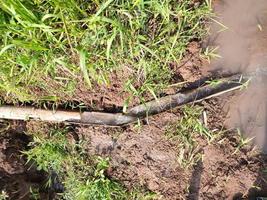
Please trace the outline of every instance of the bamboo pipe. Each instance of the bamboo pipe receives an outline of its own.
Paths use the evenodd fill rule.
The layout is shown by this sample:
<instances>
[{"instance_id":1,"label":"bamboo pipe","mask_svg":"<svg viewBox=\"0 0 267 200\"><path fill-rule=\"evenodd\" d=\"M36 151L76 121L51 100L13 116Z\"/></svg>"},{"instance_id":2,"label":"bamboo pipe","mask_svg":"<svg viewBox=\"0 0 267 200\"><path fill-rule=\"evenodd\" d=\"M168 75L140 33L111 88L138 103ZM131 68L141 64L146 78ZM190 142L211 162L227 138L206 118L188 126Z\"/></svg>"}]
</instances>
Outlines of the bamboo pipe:
<instances>
[{"instance_id":1,"label":"bamboo pipe","mask_svg":"<svg viewBox=\"0 0 267 200\"><path fill-rule=\"evenodd\" d=\"M1 106L0 109L0 118L4 119L25 120L31 120L31 119L43 121L63 122L66 121L79 121L81 118L80 113L76 112L62 111L53 111L41 109L38 109L30 107L21 107L5 106Z\"/></svg>"},{"instance_id":2,"label":"bamboo pipe","mask_svg":"<svg viewBox=\"0 0 267 200\"><path fill-rule=\"evenodd\" d=\"M148 116L157 114L174 108L185 104L194 102L220 95L224 93L232 91L237 90L243 87L243 84L249 80L249 78L238 75L225 79L223 79L218 83L214 85L207 85L188 92L180 93L173 95L166 96L153 101L148 102L134 107L130 109L125 113L117 113L119 114L96 112L85 112L63 111L59 110L55 111L41 109L37 109L29 107L0 106L0 118L4 119L21 120L37 120L55 122L66 122L71 123L92 124L101 125L116 126L120 126L131 123Z\"/></svg>"},{"instance_id":3,"label":"bamboo pipe","mask_svg":"<svg viewBox=\"0 0 267 200\"><path fill-rule=\"evenodd\" d=\"M24 107L4 106L0 106L0 119L24 120L30 120L47 121L61 123L59 122L79 123L88 124L111 125L120 125L129 123L137 120L136 117L127 116L122 114L103 113L99 112L83 112L83 113L71 111L65 111L59 110L55 111L40 109L29 107Z\"/></svg>"}]
</instances>

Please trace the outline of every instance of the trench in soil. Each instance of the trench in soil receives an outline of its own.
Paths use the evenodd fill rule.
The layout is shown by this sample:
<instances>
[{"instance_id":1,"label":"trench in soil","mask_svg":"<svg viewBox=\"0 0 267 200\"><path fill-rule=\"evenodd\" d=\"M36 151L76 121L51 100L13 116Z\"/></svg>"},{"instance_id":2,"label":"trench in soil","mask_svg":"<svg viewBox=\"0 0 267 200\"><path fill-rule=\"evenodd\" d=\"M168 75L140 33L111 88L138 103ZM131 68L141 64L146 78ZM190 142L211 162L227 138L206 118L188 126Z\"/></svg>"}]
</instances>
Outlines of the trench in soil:
<instances>
[{"instance_id":1,"label":"trench in soil","mask_svg":"<svg viewBox=\"0 0 267 200\"><path fill-rule=\"evenodd\" d=\"M210 130L232 129L224 132L223 139L216 143L208 144L202 137L197 138L199 149L204 155L203 160L198 162L195 166L186 170L181 168L177 160L177 143L165 137L165 132L171 123L175 123L181 119L181 111L177 109L152 117L138 129L131 125L123 128L115 128L74 126L73 128L78 135L85 138L87 145L87 150L89 154L111 158L111 168L108 173L110 177L121 182L128 188L141 185L151 191L159 193L166 199L255 199L260 196L267 196L267 186L264 171L266 167L267 157L252 146L247 146L236 153L234 153L239 143L239 139L234 128L239 128L246 137L255 137L254 142L261 150L266 150L266 112L267 108L266 99L266 85L265 66L267 62L267 2L263 0L227 0L223 1L215 1L214 8L218 16L218 20L228 28L222 31L223 27L215 23L211 25L211 35L207 42L209 46L219 46L218 52L222 58L213 60L209 66L204 64L200 69L194 70L188 76L188 68L192 67L192 60L185 62L181 72L185 79L195 73L199 74L203 71L223 70L228 71L254 74L247 89L220 97L204 101L197 104L203 107L207 115L207 122ZM32 122L12 122L8 132L0 136L0 187L10 191L12 199L29 199L29 186L36 185L41 186L46 177L35 170L28 171L24 158L20 156L20 151L27 149L27 144L32 139L22 133L34 128L38 129L40 124ZM44 199L50 199L52 194L45 195L51 191L41 190Z\"/></svg>"}]
</instances>

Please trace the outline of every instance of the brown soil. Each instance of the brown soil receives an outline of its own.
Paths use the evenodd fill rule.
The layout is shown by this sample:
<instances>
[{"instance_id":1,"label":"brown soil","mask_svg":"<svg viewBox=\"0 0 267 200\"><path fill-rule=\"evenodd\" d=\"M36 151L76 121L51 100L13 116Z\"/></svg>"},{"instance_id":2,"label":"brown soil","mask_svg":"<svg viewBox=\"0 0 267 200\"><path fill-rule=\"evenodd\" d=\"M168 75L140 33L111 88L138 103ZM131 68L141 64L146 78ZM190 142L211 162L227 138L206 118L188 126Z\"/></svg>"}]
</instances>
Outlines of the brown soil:
<instances>
[{"instance_id":1,"label":"brown soil","mask_svg":"<svg viewBox=\"0 0 267 200\"><path fill-rule=\"evenodd\" d=\"M110 158L111 167L107 172L108 176L123 183L129 189L140 186L158 194L159 199L165 200L185 199L190 200L207 199L211 200L232 199L238 200L243 199L256 199L256 196L267 196L267 186L265 170L267 166L267 156L262 154L251 146L246 146L237 151L240 138L234 130L225 131L224 126L226 115L224 105L229 101L229 96L224 96L219 99L208 100L201 103L207 114L207 126L212 130L223 134L210 144L202 137L198 137L198 151L203 154L203 159L194 166L188 168L182 168L178 161L178 141L168 139L165 133L170 125L180 120L181 115L178 109L158 115L142 121L140 127L135 125L119 128L95 127L76 127L75 131L79 137L85 138L88 155L98 155ZM39 187L42 192L42 199L49 199L49 195L43 195L47 193L42 186L45 179L45 174L40 174L33 168L29 171L24 159L21 155L21 151L25 150L30 139L23 132L33 128L40 128L40 125L14 123L6 133L0 133L0 190L6 190L12 199L29 199L29 187ZM72 101L82 102L94 109L120 108L128 94L123 91L123 80L130 76L131 72L126 71L112 74L110 87L96 87L94 93L86 91L81 84L75 92L75 97ZM188 47L187 53L180 65L172 64L174 75L171 83L186 81L193 81L207 74L207 63L199 57L200 46L199 42L192 42ZM173 93L176 89L169 89L166 93ZM135 99L132 104L137 104L139 100ZM66 101L71 100L65 95ZM153 98L148 96L147 100Z\"/></svg>"},{"instance_id":2,"label":"brown soil","mask_svg":"<svg viewBox=\"0 0 267 200\"><path fill-rule=\"evenodd\" d=\"M90 88L85 85L82 76L76 76L77 84L74 86L68 86L68 82L52 80L52 78L48 76L38 77L38 85L33 87L29 86L29 93L34 95L39 98L37 102L45 102L45 106L49 106L49 101L54 106L53 102L58 102L55 104L61 106L65 104L71 104L76 105L83 104L87 109L94 110L116 111L121 110L126 100L131 97L131 101L129 102L129 106L133 106L141 103L141 100L137 97L129 93L125 88L125 81L132 79L134 79L133 85L137 89L141 87L143 83L137 80L135 72L126 67L121 69L116 69L108 74L109 83L103 84L94 83L94 87ZM201 50L200 42L192 41L189 45L182 60L179 65L175 63L170 63L170 70L172 71L173 75L170 80L169 85L175 84L186 81L188 82L197 80L199 78L204 74L206 74L207 68L203 67L207 64L205 59L200 58L199 54ZM61 69L59 69L60 76L69 79L73 79L73 75ZM5 100L5 102L12 104L17 97L11 96L1 96L0 92L0 97ZM155 98L148 92L142 96L146 102ZM169 88L166 88L162 93L171 94L176 91ZM65 92L69 90L69 94Z\"/></svg>"},{"instance_id":3,"label":"brown soil","mask_svg":"<svg viewBox=\"0 0 267 200\"><path fill-rule=\"evenodd\" d=\"M201 46L199 42L191 42L188 46L187 51L180 64L174 68L175 75L174 78L175 81L175 78L179 77L181 78L177 80L179 81L183 81L192 82L197 80L203 76L207 75L208 71L208 61L204 59L203 59L199 56L202 50Z\"/></svg>"},{"instance_id":4,"label":"brown soil","mask_svg":"<svg viewBox=\"0 0 267 200\"><path fill-rule=\"evenodd\" d=\"M37 171L35 167L26 164L26 160L24 158L21 154L21 151L26 150L27 146L31 139L30 137L24 134L25 128L26 123L12 122L11 126L6 133L0 133L0 191L6 191L9 197L8 199L15 200L26 200L30 199L30 188L37 188L40 190L41 198L44 199L48 199L49 196L42 186L46 178L45 174L39 171Z\"/></svg>"},{"instance_id":5,"label":"brown soil","mask_svg":"<svg viewBox=\"0 0 267 200\"><path fill-rule=\"evenodd\" d=\"M93 108L98 110L102 109L115 107L119 107L123 105L125 99L131 95L129 93L125 91L124 86L124 82L125 80L129 80L131 73L129 69L125 68L123 70L111 73L110 78L109 76L110 84L106 85L97 85L93 90L89 90L84 87L83 82L79 83L74 96L74 100L78 102L83 102L88 106L94 106Z\"/></svg>"},{"instance_id":6,"label":"brown soil","mask_svg":"<svg viewBox=\"0 0 267 200\"><path fill-rule=\"evenodd\" d=\"M129 189L140 186L158 194L159 199L185 199L189 200L206 199L255 199L255 196L266 196L267 186L263 172L267 164L267 157L261 154L251 147L246 147L234 153L239 143L239 138L235 131L225 131L223 135L210 144L202 137L198 137L198 151L203 153L203 159L194 166L187 169L181 167L178 161L178 141L170 140L165 134L170 124L176 123L181 118L179 109L166 112L142 121L140 127L132 125L120 128L94 127L76 127L75 132L86 140L88 155L98 155L110 158L111 166L107 173L111 178L120 181ZM45 174L38 173L33 169L29 171L20 152L26 149L30 139L23 132L31 132L35 129L41 129L39 124L29 122L25 124L18 123L12 124L7 133L0 135L0 190L6 190L13 199L29 199L29 187L39 187L43 195L42 199L52 199L43 188L43 181L45 181ZM196 43L191 43L184 61L180 66L172 65L175 72L174 81L193 81L206 74L205 70L205 62L197 56L201 47ZM230 96L225 96L224 98L207 100L200 104L205 108L209 130L222 131L226 115L222 108ZM120 100L110 97L110 105L116 106L121 105ZM95 96L98 105L104 100L99 97ZM42 126L43 130L49 129L49 125ZM86 95L78 98L92 98ZM118 94L116 98L122 98ZM111 101L118 102L115 105Z\"/></svg>"},{"instance_id":7,"label":"brown soil","mask_svg":"<svg viewBox=\"0 0 267 200\"><path fill-rule=\"evenodd\" d=\"M103 156L107 156L111 158L112 166L109 172L109 175L123 182L126 186L131 187L140 185L144 186L150 190L160 192L167 195L180 195L186 184L186 172L182 172L176 161L176 145L169 141L164 136L164 129L160 128L162 127L171 121L177 119L176 115L171 113L167 113L160 116L162 120L158 120L156 125L154 119L149 121L150 125L146 125L139 130L132 127L127 128L124 130L118 130L114 129L108 130L104 128L95 127L85 128L80 128L79 133L85 136L84 138L88 139L88 151L92 154L98 154Z\"/></svg>"},{"instance_id":8,"label":"brown soil","mask_svg":"<svg viewBox=\"0 0 267 200\"><path fill-rule=\"evenodd\" d=\"M247 147L235 153L239 140L236 133L232 131L225 132L221 138L209 145L202 137L198 137L199 146L199 150L203 152L203 161L199 162L195 167L187 169L181 168L177 160L177 143L168 139L165 135L165 131L170 124L179 120L179 111L174 111L150 118L149 123L141 128L128 127L124 129L109 129L101 127L97 127L79 128L78 132L84 136L88 142L88 153L111 157L111 167L108 173L111 177L124 183L127 187L142 186L161 195L163 199L243 199L252 199L259 194L256 186L267 189L267 186L262 171L266 166L266 157L261 154L251 147ZM220 117L212 115L218 112L219 106L211 106L215 102L204 102L209 119L211 129L220 129L222 124L218 121ZM217 120L216 124L213 120Z\"/></svg>"},{"instance_id":9,"label":"brown soil","mask_svg":"<svg viewBox=\"0 0 267 200\"><path fill-rule=\"evenodd\" d=\"M202 137L198 137L199 149L203 154L203 160L198 162L196 166L185 169L180 166L177 160L178 151L177 148L177 142L166 137L165 132L169 125L177 122L180 118L179 109L150 118L140 127L106 128L108 127L78 127L75 129L80 138L84 138L86 142L88 154L93 155L99 155L110 158L111 166L107 173L112 178L121 182L129 189L141 186L151 191L158 193L161 199L186 199L190 200L201 199L255 199L254 197L258 195L266 195L267 187L263 171L267 166L267 157L262 155L250 146L242 148L241 151L234 153L238 145L239 138L235 132L231 131L227 131L222 136L209 145ZM39 187L43 190L42 186L46 175L38 173L33 169L29 171L20 152L26 149L30 138L23 133L23 131L31 131L35 128L41 128L37 123L20 124L22 123L13 123L11 127L7 133L1 135L0 140L1 153L0 155L1 163L0 168L1 172L0 187L1 190L6 190L13 199L29 199L29 187ZM221 130L223 114L219 112L221 109L217 100L213 99L202 103L208 116L208 125L211 130ZM48 196L43 196L42 199L48 199ZM45 130L47 126L42 126Z\"/></svg>"}]
</instances>

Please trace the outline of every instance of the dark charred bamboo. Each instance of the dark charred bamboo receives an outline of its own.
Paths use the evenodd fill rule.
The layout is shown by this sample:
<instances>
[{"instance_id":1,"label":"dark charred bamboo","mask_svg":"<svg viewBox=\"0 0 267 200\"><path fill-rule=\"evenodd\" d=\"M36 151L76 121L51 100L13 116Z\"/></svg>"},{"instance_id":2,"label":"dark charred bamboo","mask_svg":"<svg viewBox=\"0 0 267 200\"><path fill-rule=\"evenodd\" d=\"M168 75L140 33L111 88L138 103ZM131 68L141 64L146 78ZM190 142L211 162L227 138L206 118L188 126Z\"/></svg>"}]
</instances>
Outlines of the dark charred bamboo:
<instances>
[{"instance_id":1,"label":"dark charred bamboo","mask_svg":"<svg viewBox=\"0 0 267 200\"><path fill-rule=\"evenodd\" d=\"M214 84L207 85L196 89L192 91L183 93L178 93L174 95L170 95L141 105L131 108L126 114L130 116L141 117L139 118L152 115L156 114L169 110L182 105L196 101L197 101L208 98L208 97L221 92L233 89L239 89L242 85L242 84L248 80L248 78L240 76L234 76L230 78L221 80L221 82Z\"/></svg>"},{"instance_id":2,"label":"dark charred bamboo","mask_svg":"<svg viewBox=\"0 0 267 200\"><path fill-rule=\"evenodd\" d=\"M153 101L148 102L144 104L136 106L130 109L125 113L111 114L113 113L91 112L82 112L84 113L69 111L52 111L41 109L37 109L29 107L23 107L1 106L0 109L0 119L29 120L31 119L36 120L56 122L78 123L83 124L108 125L106 126L120 126L131 123L148 116L158 114L165 111L170 110L177 107L185 104L194 102L213 97L215 95L219 95L223 93L239 89L248 79L247 77L243 77L239 75L226 79L222 79L219 83L207 85L188 92L180 93L173 95L166 96Z\"/></svg>"}]
</instances>

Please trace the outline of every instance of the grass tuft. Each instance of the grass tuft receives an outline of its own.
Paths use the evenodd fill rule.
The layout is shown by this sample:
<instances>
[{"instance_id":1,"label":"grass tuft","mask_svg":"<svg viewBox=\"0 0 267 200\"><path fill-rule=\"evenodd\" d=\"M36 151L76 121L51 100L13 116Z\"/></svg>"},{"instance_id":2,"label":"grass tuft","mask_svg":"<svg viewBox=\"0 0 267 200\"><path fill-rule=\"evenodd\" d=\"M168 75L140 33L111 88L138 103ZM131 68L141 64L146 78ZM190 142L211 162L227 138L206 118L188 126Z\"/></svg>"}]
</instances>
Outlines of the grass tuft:
<instances>
[{"instance_id":1,"label":"grass tuft","mask_svg":"<svg viewBox=\"0 0 267 200\"><path fill-rule=\"evenodd\" d=\"M193 106L195 107L185 106L182 110L182 117L177 123L170 125L166 132L167 137L173 140L178 141L178 162L183 168L187 168L196 164L202 158L202 154L198 148L197 139L198 137L202 137L204 139L209 142L215 139L213 133L208 130L203 124L200 119L200 117L203 111L203 107Z\"/></svg>"},{"instance_id":2,"label":"grass tuft","mask_svg":"<svg viewBox=\"0 0 267 200\"><path fill-rule=\"evenodd\" d=\"M209 1L202 3L195 3L191 0L176 1L172 0L157 1L153 0L138 0L134 1L112 0L103 1L61 0L1 0L0 5L0 91L15 101L36 101L53 96L59 97L50 100L55 101L65 100L66 94L73 95L81 76L85 86L106 85L107 88L110 83L109 75L120 69L130 69L131 75L125 82L125 88L135 96L141 97L148 93L156 95L162 87L167 85L172 75L170 64L174 62L179 63L190 41L200 39L206 32L204 21L211 15L211 6ZM69 91L72 86L75 90Z\"/></svg>"},{"instance_id":3,"label":"grass tuft","mask_svg":"<svg viewBox=\"0 0 267 200\"><path fill-rule=\"evenodd\" d=\"M64 130L55 129L46 136L42 133L36 133L33 142L29 143L30 149L23 152L27 158L28 162L32 162L37 165L37 169L47 172L49 176L46 186L51 188L56 187L57 189L59 184L63 184L61 188L62 192L57 194L57 199L72 200L112 200L145 199L150 200L155 199L155 195L148 192L141 193L137 190L129 191L124 188L122 184L107 177L106 172L109 167L109 160L98 157L88 156L83 150L82 142L78 143L73 143L66 136L67 132ZM38 197L38 188L33 188L31 191L32 196Z\"/></svg>"}]
</instances>

